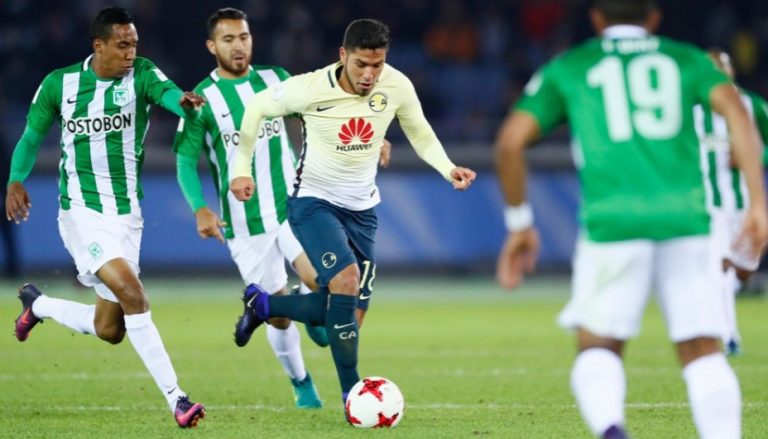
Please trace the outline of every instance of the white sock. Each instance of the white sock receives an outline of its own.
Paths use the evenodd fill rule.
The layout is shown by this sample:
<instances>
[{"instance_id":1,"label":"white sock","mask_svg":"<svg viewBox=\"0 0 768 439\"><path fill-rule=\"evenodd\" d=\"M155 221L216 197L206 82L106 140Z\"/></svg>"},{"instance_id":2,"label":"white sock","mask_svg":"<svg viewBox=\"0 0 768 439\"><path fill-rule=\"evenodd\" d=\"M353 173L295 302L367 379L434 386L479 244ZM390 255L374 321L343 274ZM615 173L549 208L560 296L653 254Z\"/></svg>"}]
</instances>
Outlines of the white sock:
<instances>
[{"instance_id":1,"label":"white sock","mask_svg":"<svg viewBox=\"0 0 768 439\"><path fill-rule=\"evenodd\" d=\"M276 356L282 365L287 374L292 378L299 380L303 380L307 375L300 347L300 334L295 324L291 322L290 326L284 330L277 329L270 325L267 326L267 338Z\"/></svg>"},{"instance_id":2,"label":"white sock","mask_svg":"<svg viewBox=\"0 0 768 439\"><path fill-rule=\"evenodd\" d=\"M624 426L624 403L626 391L626 383L622 359L612 351L601 348L591 348L582 352L577 356L571 372L571 386L583 418L595 435L601 435L612 425Z\"/></svg>"},{"instance_id":3,"label":"white sock","mask_svg":"<svg viewBox=\"0 0 768 439\"><path fill-rule=\"evenodd\" d=\"M165 349L157 329L151 318L151 310L141 314L124 315L126 331L129 339L166 399L172 412L175 408L176 399L181 396L185 396L184 392L178 387L177 378L169 357Z\"/></svg>"},{"instance_id":4,"label":"white sock","mask_svg":"<svg viewBox=\"0 0 768 439\"><path fill-rule=\"evenodd\" d=\"M305 284L304 283L300 283L300 287L299 290L300 294L308 294L312 292L312 290Z\"/></svg>"},{"instance_id":5,"label":"white sock","mask_svg":"<svg viewBox=\"0 0 768 439\"><path fill-rule=\"evenodd\" d=\"M695 424L702 439L722 439L739 438L741 434L741 396L737 377L722 353L715 353L696 359L683 368L683 376L687 386L689 399Z\"/></svg>"},{"instance_id":6,"label":"white sock","mask_svg":"<svg viewBox=\"0 0 768 439\"><path fill-rule=\"evenodd\" d=\"M63 325L75 331L86 334L95 334L94 320L95 312L95 305L87 305L76 302L48 297L47 295L42 295L33 302L32 311L35 316L42 319L51 318Z\"/></svg>"},{"instance_id":7,"label":"white sock","mask_svg":"<svg viewBox=\"0 0 768 439\"><path fill-rule=\"evenodd\" d=\"M740 341L736 316L735 302L737 293L740 288L740 282L737 277L735 269L729 268L727 272L724 274L725 280L723 283L724 303L724 307L726 315L726 332L724 335L723 342L727 343L732 340Z\"/></svg>"}]
</instances>

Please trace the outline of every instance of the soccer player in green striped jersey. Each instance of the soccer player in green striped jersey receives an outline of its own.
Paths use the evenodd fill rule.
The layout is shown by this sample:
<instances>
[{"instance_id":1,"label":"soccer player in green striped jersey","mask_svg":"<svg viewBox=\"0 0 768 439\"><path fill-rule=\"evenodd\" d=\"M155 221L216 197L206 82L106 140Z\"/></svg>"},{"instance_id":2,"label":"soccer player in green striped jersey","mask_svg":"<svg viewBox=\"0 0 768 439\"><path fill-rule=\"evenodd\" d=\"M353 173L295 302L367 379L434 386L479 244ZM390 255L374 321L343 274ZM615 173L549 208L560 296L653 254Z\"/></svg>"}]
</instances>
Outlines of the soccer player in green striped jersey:
<instances>
[{"instance_id":1,"label":"soccer player in green striped jersey","mask_svg":"<svg viewBox=\"0 0 768 439\"><path fill-rule=\"evenodd\" d=\"M112 344L120 343L126 334L164 396L180 427L193 427L205 414L203 405L191 402L178 385L175 372L151 315L147 295L139 279L139 251L143 222L139 205L142 194L139 178L144 157L143 141L148 127L149 105L159 105L187 119L196 119L204 99L193 93L184 93L149 60L137 56L138 36L131 15L121 7L108 7L101 10L91 24L93 55L71 66L55 70L45 78L32 100L25 131L14 150L6 200L8 220L21 221L27 219L31 203L23 183L31 171L41 142L54 120L60 125L62 149L59 170L60 209L58 218L60 234L78 269L80 282L97 290L96 305L88 305L53 298L42 294L33 284L25 284L18 293L24 309L16 322L16 337L24 342L33 327L44 319L50 318L78 332L95 335Z\"/></svg>"},{"instance_id":2,"label":"soccer player in green striped jersey","mask_svg":"<svg viewBox=\"0 0 768 439\"><path fill-rule=\"evenodd\" d=\"M693 122L694 105L707 103L727 120L735 158L749 189L749 205L744 217L743 234L756 254L768 240L768 218L760 158L760 141L734 86L702 51L688 44L653 35L661 16L653 0L595 0L589 16L598 35L550 61L533 76L515 107L500 129L496 146L496 167L507 206L505 217L509 233L498 258L497 277L502 287L513 288L522 282L523 274L534 269L539 243L530 206L525 202L525 148L539 137L564 122L570 122L574 158L581 184L581 231L574 256L572 297L558 319L564 327L575 330L579 350L571 374L571 384L580 412L594 435L613 438L626 438L624 413L625 383L622 355L626 341L638 334L643 312L651 291L655 291L664 314L669 338L677 348L695 424L702 438L740 438L741 398L737 379L718 343L725 321L721 290L721 252L712 236L700 161L700 148Z\"/></svg>"},{"instance_id":3,"label":"soccer player in green striped jersey","mask_svg":"<svg viewBox=\"0 0 768 439\"><path fill-rule=\"evenodd\" d=\"M230 178L230 188L237 199L246 201L258 190L252 171L254 150L260 127L265 119L299 113L304 124L304 143L293 191L288 201L289 224L318 272L319 293L293 297L277 297L255 292L249 301L250 309L240 319L253 322L250 332L270 317L289 317L293 320L325 325L344 400L357 381L358 333L371 299L376 270L375 251L376 214L373 208L381 201L375 178L386 131L395 116L418 155L436 170L457 190L467 190L477 175L470 169L457 166L450 160L424 115L413 84L405 75L386 63L389 46L389 30L383 23L369 18L352 21L347 28L337 62L312 72L292 77L255 95L246 106L241 129L241 139Z\"/></svg>"},{"instance_id":4,"label":"soccer player in green striped jersey","mask_svg":"<svg viewBox=\"0 0 768 439\"><path fill-rule=\"evenodd\" d=\"M232 8L222 8L209 17L207 47L217 62L217 68L194 89L208 102L199 119L188 123L181 119L174 146L177 156L178 180L183 193L195 215L199 235L203 238L213 237L226 242L245 284L257 283L272 294L287 294L287 278L284 259L291 263L301 279L306 293L316 288L316 272L291 231L286 219L286 204L288 188L294 177L294 161L283 117L270 119L262 125L259 141L265 143L254 161L259 190L256 196L246 203L236 200L229 190L229 170L239 138L239 130L245 104L252 95L289 77L283 68L271 66L251 66L252 41L245 12ZM319 408L322 404L302 357L299 333L291 321L285 318L272 318L266 332L269 343L292 382L296 405L300 408ZM223 219L208 207L203 197L200 178L197 172L197 162L201 154L205 156L213 175ZM308 326L311 337L326 345L325 328ZM236 339L237 344L243 346L249 339ZM219 227L225 228L223 236Z\"/></svg>"},{"instance_id":5,"label":"soccer player in green striped jersey","mask_svg":"<svg viewBox=\"0 0 768 439\"><path fill-rule=\"evenodd\" d=\"M707 103L695 106L694 121L702 145L703 163L707 177L708 201L712 207L713 221L713 232L718 237L722 247L724 276L723 289L727 326L723 338L727 353L732 356L740 351L740 335L738 329L735 310L735 298L743 282L747 281L759 264L759 255L746 248L739 239L746 205L749 200L742 173L733 164L730 148L730 139L725 119L713 111ZM763 146L768 140L768 104L757 94L739 87L740 96L759 132ZM721 71L733 80L735 73L728 54L719 49L709 49L709 55Z\"/></svg>"}]
</instances>

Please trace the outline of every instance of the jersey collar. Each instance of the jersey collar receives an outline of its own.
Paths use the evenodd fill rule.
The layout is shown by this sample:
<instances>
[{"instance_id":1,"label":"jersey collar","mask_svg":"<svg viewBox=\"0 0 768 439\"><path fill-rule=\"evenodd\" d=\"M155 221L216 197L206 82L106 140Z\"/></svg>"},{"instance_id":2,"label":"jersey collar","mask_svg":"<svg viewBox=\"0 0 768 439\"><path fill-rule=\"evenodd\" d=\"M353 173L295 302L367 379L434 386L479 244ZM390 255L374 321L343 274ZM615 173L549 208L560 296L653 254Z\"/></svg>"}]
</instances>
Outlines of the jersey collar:
<instances>
[{"instance_id":1,"label":"jersey collar","mask_svg":"<svg viewBox=\"0 0 768 439\"><path fill-rule=\"evenodd\" d=\"M640 38L648 36L649 32L644 28L640 26L627 24L611 25L602 31L602 37L611 39L626 38Z\"/></svg>"},{"instance_id":2,"label":"jersey collar","mask_svg":"<svg viewBox=\"0 0 768 439\"><path fill-rule=\"evenodd\" d=\"M246 75L242 78L238 78L232 79L223 78L217 73L218 67L211 71L210 76L214 82L217 82L221 80L228 81L238 81L247 80L249 76L250 75ZM250 65L248 66L249 74L254 71L253 66Z\"/></svg>"}]
</instances>

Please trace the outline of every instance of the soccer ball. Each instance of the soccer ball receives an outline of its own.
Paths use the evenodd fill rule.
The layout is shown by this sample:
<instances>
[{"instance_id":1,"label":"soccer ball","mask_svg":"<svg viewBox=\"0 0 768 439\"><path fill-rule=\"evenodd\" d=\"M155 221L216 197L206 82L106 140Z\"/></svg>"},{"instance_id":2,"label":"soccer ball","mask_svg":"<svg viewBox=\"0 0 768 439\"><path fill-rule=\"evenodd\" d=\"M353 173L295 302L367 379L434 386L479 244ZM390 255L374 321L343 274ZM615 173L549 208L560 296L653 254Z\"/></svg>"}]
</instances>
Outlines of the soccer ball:
<instances>
[{"instance_id":1,"label":"soccer ball","mask_svg":"<svg viewBox=\"0 0 768 439\"><path fill-rule=\"evenodd\" d=\"M386 378L373 376L365 378L355 384L349 392L345 405L345 410L348 421L356 427L366 428L394 427L402 420L404 407L404 398L396 384Z\"/></svg>"}]
</instances>

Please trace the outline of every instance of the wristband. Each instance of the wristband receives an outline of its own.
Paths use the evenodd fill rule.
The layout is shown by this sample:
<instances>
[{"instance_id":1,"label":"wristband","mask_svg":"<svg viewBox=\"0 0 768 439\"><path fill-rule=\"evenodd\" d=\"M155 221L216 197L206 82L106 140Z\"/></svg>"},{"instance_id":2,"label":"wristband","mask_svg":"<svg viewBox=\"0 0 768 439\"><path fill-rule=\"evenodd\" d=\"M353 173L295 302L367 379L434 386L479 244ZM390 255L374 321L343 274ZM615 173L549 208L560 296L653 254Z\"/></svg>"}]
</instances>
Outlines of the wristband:
<instances>
[{"instance_id":1,"label":"wristband","mask_svg":"<svg viewBox=\"0 0 768 439\"><path fill-rule=\"evenodd\" d=\"M508 206L505 208L504 215L505 223L506 227L509 232L517 232L532 227L534 218L532 209L529 203L525 202L517 206Z\"/></svg>"}]
</instances>

